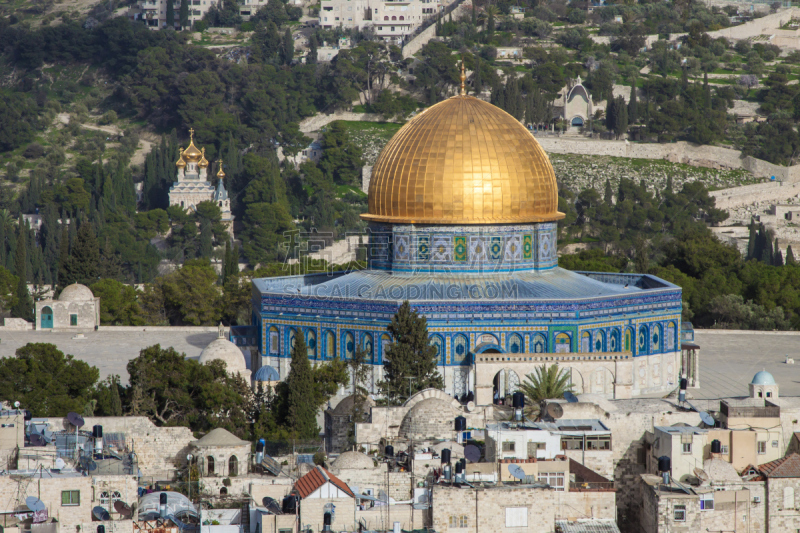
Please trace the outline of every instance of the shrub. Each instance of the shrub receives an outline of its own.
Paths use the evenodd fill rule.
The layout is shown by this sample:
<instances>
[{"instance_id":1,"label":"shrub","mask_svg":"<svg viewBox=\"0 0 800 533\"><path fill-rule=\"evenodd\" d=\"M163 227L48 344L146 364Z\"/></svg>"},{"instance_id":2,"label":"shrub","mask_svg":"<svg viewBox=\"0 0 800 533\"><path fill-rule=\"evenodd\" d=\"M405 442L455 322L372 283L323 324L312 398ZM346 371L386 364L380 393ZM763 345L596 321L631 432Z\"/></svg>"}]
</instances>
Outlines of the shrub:
<instances>
[{"instance_id":1,"label":"shrub","mask_svg":"<svg viewBox=\"0 0 800 533\"><path fill-rule=\"evenodd\" d=\"M107 125L112 124L116 122L118 117L115 111L111 110L103 114L99 121L100 125Z\"/></svg>"},{"instance_id":2,"label":"shrub","mask_svg":"<svg viewBox=\"0 0 800 533\"><path fill-rule=\"evenodd\" d=\"M42 157L45 153L44 147L38 143L34 142L28 145L25 149L22 154L25 158L30 159L34 159Z\"/></svg>"}]
</instances>

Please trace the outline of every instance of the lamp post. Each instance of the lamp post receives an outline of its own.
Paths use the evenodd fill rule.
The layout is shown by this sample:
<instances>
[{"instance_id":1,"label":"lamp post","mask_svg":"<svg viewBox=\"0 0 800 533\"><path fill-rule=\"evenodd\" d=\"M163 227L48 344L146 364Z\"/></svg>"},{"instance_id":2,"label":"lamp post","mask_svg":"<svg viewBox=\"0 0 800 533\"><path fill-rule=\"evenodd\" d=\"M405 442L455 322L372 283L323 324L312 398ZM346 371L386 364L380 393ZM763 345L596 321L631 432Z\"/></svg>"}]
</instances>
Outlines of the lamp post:
<instances>
[{"instance_id":1,"label":"lamp post","mask_svg":"<svg viewBox=\"0 0 800 533\"><path fill-rule=\"evenodd\" d=\"M191 454L187 454L186 459L187 457L187 465L188 487L188 497L190 504L191 502L191 468L192 464L191 463L193 459L193 455ZM201 526L202 528L202 523Z\"/></svg>"}]
</instances>

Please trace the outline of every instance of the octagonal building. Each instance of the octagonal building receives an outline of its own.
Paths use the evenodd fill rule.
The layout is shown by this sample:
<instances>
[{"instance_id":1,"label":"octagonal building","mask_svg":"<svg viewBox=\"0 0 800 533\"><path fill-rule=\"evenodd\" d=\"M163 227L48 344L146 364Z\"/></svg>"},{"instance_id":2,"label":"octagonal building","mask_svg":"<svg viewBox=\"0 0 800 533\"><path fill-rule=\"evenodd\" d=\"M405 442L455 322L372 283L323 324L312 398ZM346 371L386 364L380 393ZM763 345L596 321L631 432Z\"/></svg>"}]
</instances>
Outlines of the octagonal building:
<instances>
[{"instance_id":1,"label":"octagonal building","mask_svg":"<svg viewBox=\"0 0 800 533\"><path fill-rule=\"evenodd\" d=\"M558 211L557 181L548 157L534 137L512 116L490 104L462 93L426 109L403 126L384 148L374 166L369 187L368 212L361 216L369 223L368 267L360 271L255 279L253 283L255 338L259 354L255 366L272 365L283 379L289 372L291 347L297 335L304 335L312 361L352 357L358 343L366 348L374 369L370 386L376 391L387 346L392 340L385 327L404 300L427 319L431 345L436 347L447 393L462 400L472 392L478 404L487 404L512 393L521 379L538 365L556 363L569 370L576 393L593 392L617 399L674 389L689 366L681 360L680 339L681 288L651 275L572 272L557 266L557 222L565 216Z\"/></svg>"}]
</instances>

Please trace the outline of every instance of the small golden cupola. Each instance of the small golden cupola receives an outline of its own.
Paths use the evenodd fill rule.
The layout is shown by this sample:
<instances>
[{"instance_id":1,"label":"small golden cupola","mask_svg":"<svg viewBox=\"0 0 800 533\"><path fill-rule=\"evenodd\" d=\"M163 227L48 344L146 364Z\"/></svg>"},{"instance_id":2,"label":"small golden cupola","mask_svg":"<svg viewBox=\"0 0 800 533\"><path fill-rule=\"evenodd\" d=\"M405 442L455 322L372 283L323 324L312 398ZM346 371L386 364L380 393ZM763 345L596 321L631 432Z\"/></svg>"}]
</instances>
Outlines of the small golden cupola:
<instances>
[{"instance_id":1,"label":"small golden cupola","mask_svg":"<svg viewBox=\"0 0 800 533\"><path fill-rule=\"evenodd\" d=\"M183 148L180 148L180 152L179 159L175 162L176 167L180 168L184 168L186 166L186 162L184 161L183 156L184 151Z\"/></svg>"},{"instance_id":2,"label":"small golden cupola","mask_svg":"<svg viewBox=\"0 0 800 533\"><path fill-rule=\"evenodd\" d=\"M202 154L200 161L198 163L198 167L202 169L209 167L209 163L205 157L205 150L204 146L201 150Z\"/></svg>"},{"instance_id":3,"label":"small golden cupola","mask_svg":"<svg viewBox=\"0 0 800 533\"><path fill-rule=\"evenodd\" d=\"M190 143L186 150L182 154L183 160L187 163L199 163L203 157L203 153L194 145L193 140L193 136L194 130L190 128Z\"/></svg>"},{"instance_id":4,"label":"small golden cupola","mask_svg":"<svg viewBox=\"0 0 800 533\"><path fill-rule=\"evenodd\" d=\"M219 165L219 169L216 175L220 180L224 179L226 175L223 170L222 165L223 162L221 158L218 161Z\"/></svg>"}]
</instances>

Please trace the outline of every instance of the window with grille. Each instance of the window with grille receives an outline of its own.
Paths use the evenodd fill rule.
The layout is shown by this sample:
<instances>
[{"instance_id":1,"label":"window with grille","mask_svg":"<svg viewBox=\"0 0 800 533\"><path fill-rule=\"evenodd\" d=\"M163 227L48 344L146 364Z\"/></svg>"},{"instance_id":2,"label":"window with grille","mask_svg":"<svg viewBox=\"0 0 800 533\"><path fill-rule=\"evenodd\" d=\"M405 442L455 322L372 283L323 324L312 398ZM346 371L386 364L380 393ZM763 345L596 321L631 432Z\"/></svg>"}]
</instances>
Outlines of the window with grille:
<instances>
[{"instance_id":1,"label":"window with grille","mask_svg":"<svg viewBox=\"0 0 800 533\"><path fill-rule=\"evenodd\" d=\"M502 442L502 451L505 452L514 452L515 450L515 442L511 441L512 442Z\"/></svg>"},{"instance_id":2,"label":"window with grille","mask_svg":"<svg viewBox=\"0 0 800 533\"><path fill-rule=\"evenodd\" d=\"M80 491L76 490L68 490L66 491L62 491L62 506L80 506Z\"/></svg>"},{"instance_id":3,"label":"window with grille","mask_svg":"<svg viewBox=\"0 0 800 533\"><path fill-rule=\"evenodd\" d=\"M721 454L729 454L729 445L721 445Z\"/></svg>"},{"instance_id":4,"label":"window with grille","mask_svg":"<svg viewBox=\"0 0 800 533\"><path fill-rule=\"evenodd\" d=\"M556 491L565 491L565 474L562 472L553 472L551 473L539 473L537 480L548 484Z\"/></svg>"},{"instance_id":5,"label":"window with grille","mask_svg":"<svg viewBox=\"0 0 800 533\"><path fill-rule=\"evenodd\" d=\"M674 521L679 522L686 522L686 505L675 505L674 510Z\"/></svg>"},{"instance_id":6,"label":"window with grille","mask_svg":"<svg viewBox=\"0 0 800 533\"><path fill-rule=\"evenodd\" d=\"M78 324L78 315L76 314L70 314L70 325L73 326L77 326Z\"/></svg>"},{"instance_id":7,"label":"window with grille","mask_svg":"<svg viewBox=\"0 0 800 533\"><path fill-rule=\"evenodd\" d=\"M562 436L561 443L561 450L583 450L583 437L579 436Z\"/></svg>"},{"instance_id":8,"label":"window with grille","mask_svg":"<svg viewBox=\"0 0 800 533\"><path fill-rule=\"evenodd\" d=\"M692 452L692 443L682 443L682 453L685 454L691 454Z\"/></svg>"},{"instance_id":9,"label":"window with grille","mask_svg":"<svg viewBox=\"0 0 800 533\"><path fill-rule=\"evenodd\" d=\"M757 452L759 455L766 454L767 442L765 441L760 441L758 442L757 443Z\"/></svg>"},{"instance_id":10,"label":"window with grille","mask_svg":"<svg viewBox=\"0 0 800 533\"><path fill-rule=\"evenodd\" d=\"M466 515L456 516L449 516L449 528L464 528L468 527L468 519Z\"/></svg>"}]
</instances>

